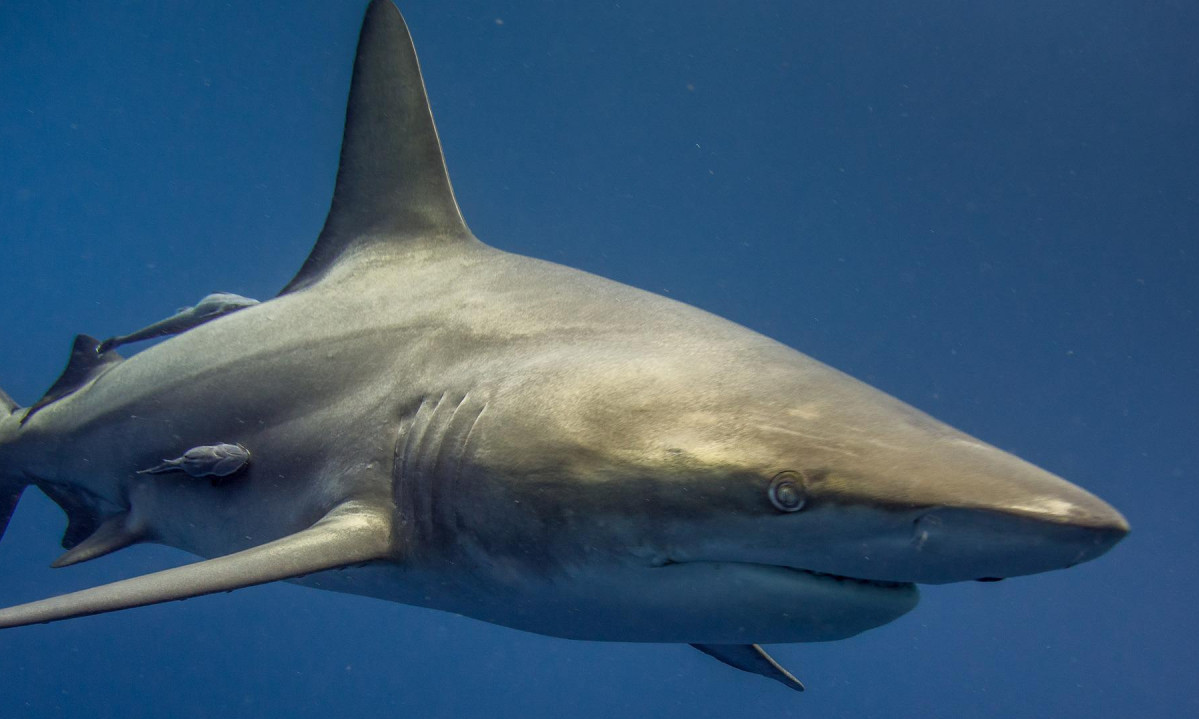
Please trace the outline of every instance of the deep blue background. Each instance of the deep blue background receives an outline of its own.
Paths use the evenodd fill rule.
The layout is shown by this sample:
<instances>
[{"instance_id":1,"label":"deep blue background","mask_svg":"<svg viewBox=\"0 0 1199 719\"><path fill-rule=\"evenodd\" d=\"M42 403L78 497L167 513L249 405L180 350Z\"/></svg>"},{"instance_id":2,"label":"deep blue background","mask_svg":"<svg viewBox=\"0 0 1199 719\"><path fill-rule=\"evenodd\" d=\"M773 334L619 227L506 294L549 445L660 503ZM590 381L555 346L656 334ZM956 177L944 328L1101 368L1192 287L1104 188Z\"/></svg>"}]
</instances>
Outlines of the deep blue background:
<instances>
[{"instance_id":1,"label":"deep blue background","mask_svg":"<svg viewBox=\"0 0 1199 719\"><path fill-rule=\"evenodd\" d=\"M1199 5L1135 0L964 2L411 2L403 7L417 42L456 190L471 228L489 244L566 263L699 305L775 337L1096 492L1126 513L1135 532L1106 558L1068 571L989 584L929 587L914 613L849 642L776 648L811 690L801 697L677 646L590 644L548 639L399 605L281 585L0 634L0 712L4 717L419 716L1174 717L1199 714L1196 596L1199 300ZM110 335L140 326L217 289L268 298L303 261L328 207L361 2L158 3L7 0L0 7L0 384L23 404L35 400L62 368L74 332ZM24 601L187 560L169 549L142 547L71 569L48 570L64 521L50 501L30 491L0 547L0 603Z\"/></svg>"}]
</instances>

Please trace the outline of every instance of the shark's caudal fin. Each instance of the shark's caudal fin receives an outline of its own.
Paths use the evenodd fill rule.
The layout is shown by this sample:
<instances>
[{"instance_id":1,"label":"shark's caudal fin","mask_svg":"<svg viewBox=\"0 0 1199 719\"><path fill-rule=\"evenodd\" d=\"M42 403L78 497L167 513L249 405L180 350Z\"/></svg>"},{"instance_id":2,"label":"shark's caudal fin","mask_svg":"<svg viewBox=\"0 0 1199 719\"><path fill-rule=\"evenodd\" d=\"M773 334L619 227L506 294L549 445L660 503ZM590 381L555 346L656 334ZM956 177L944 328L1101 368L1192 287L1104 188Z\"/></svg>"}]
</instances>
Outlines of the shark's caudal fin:
<instances>
[{"instance_id":1,"label":"shark's caudal fin","mask_svg":"<svg viewBox=\"0 0 1199 719\"><path fill-rule=\"evenodd\" d=\"M2 539L12 516L26 487L26 483L18 480L0 476L0 539Z\"/></svg>"},{"instance_id":2,"label":"shark's caudal fin","mask_svg":"<svg viewBox=\"0 0 1199 719\"><path fill-rule=\"evenodd\" d=\"M351 502L339 506L309 528L283 538L233 554L0 610L0 628L43 623L232 590L387 558L391 555L391 519L388 510Z\"/></svg>"},{"instance_id":3,"label":"shark's caudal fin","mask_svg":"<svg viewBox=\"0 0 1199 719\"><path fill-rule=\"evenodd\" d=\"M17 421L22 427L41 409L70 395L123 361L120 355L112 351L101 351L100 342L95 338L80 334L74 339L69 360L60 376L39 400L23 411L18 421L15 416L20 408L9 396L0 391L0 420ZM63 548L72 549L96 530L105 519L82 494L65 486L46 485L42 490L63 509L68 518L68 527L62 539ZM0 538L4 531L28 482L27 478L6 468L0 451ZM108 536L109 549L99 552L99 545L93 541L72 556L72 563L95 557L118 548ZM140 535L131 535L123 547L141 539Z\"/></svg>"},{"instance_id":4,"label":"shark's caudal fin","mask_svg":"<svg viewBox=\"0 0 1199 719\"><path fill-rule=\"evenodd\" d=\"M20 477L7 475L3 463L4 459L0 458L0 539L3 536L27 483ZM19 405L8 396L4 391L0 389L0 421L7 419L19 409Z\"/></svg>"},{"instance_id":5,"label":"shark's caudal fin","mask_svg":"<svg viewBox=\"0 0 1199 719\"><path fill-rule=\"evenodd\" d=\"M454 197L412 41L405 23L391 0L372 0L361 30L348 101L340 162L330 211L316 244L297 276L284 288L283 294L298 290L320 280L333 265L346 260L386 257L398 246L415 243L473 242Z\"/></svg>"}]
</instances>

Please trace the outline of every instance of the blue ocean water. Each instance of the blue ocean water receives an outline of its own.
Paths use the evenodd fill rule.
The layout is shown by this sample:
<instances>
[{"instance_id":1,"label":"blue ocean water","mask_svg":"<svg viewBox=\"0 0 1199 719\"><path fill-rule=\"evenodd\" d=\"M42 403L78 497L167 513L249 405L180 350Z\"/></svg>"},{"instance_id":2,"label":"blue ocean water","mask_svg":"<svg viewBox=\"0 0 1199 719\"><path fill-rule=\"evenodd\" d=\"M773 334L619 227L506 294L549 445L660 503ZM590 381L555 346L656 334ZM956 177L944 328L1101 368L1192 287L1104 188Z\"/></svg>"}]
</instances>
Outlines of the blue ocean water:
<instances>
[{"instance_id":1,"label":"blue ocean water","mask_svg":"<svg viewBox=\"0 0 1199 719\"><path fill-rule=\"evenodd\" d=\"M551 639L385 602L281 585L0 633L1 717L524 717L528 716L1175 717L1199 714L1196 590L1199 301L1199 8L1192 3L1121 0L1000 3L411 2L401 5L415 37L456 192L473 232L495 246L572 265L703 307L779 339L1093 491L1126 513L1134 533L1106 557L1071 570L989 584L925 587L920 607L894 623L844 642L773 649L810 687L800 696L679 646L580 643ZM0 385L22 403L33 402L60 372L75 332L106 336L139 327L218 289L267 299L300 267L328 207L362 2L151 3L14 0L0 5ZM49 570L65 521L51 501L29 491L0 546L0 603L8 605L189 561L180 553L147 545L69 569Z\"/></svg>"}]
</instances>

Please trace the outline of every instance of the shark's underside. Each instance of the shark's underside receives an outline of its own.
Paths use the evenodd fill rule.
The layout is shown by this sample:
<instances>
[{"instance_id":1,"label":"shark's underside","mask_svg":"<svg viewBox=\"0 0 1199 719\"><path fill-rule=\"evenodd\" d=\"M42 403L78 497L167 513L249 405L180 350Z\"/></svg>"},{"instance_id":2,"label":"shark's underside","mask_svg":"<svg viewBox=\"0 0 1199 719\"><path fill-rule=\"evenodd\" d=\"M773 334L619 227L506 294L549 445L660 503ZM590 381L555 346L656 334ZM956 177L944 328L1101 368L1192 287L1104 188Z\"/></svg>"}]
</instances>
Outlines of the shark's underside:
<instances>
[{"instance_id":1,"label":"shark's underside","mask_svg":"<svg viewBox=\"0 0 1199 719\"><path fill-rule=\"evenodd\" d=\"M23 409L0 391L0 532L27 486L35 485L62 506L69 519L58 567L86 561L139 542L158 542L210 558L190 565L1 610L0 628L45 622L285 580L444 610L524 630L577 639L691 643L728 664L800 687L757 643L837 640L891 621L916 605L916 584L1002 578L1071 566L1103 554L1128 531L1124 518L1098 498L768 338L689 306L569 268L492 249L470 234L455 203L408 30L390 0L374 0L366 13L353 76L337 183L328 219L308 260L279 296L260 304L227 294L112 341L77 338L69 367L40 401ZM113 351L119 344L166 334L176 335L126 360Z\"/></svg>"}]
</instances>

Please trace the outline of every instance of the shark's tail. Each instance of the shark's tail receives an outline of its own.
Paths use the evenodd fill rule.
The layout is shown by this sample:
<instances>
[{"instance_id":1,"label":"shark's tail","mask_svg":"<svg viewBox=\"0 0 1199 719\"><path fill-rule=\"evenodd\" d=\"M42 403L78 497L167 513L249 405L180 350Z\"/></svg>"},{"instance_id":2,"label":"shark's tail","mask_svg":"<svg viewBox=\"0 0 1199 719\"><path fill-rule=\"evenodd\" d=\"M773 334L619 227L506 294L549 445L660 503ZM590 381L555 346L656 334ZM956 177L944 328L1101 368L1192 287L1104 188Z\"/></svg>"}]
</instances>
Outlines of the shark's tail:
<instances>
[{"instance_id":1,"label":"shark's tail","mask_svg":"<svg viewBox=\"0 0 1199 719\"><path fill-rule=\"evenodd\" d=\"M0 538L2 538L13 513L27 484L23 477L12 468L6 465L2 448L0 448ZM2 443L4 432L3 428L6 423L16 421L10 417L20 408L4 391L0 389L0 443Z\"/></svg>"}]
</instances>

